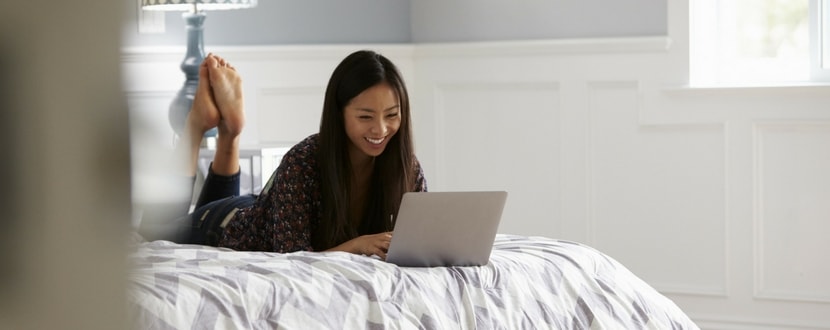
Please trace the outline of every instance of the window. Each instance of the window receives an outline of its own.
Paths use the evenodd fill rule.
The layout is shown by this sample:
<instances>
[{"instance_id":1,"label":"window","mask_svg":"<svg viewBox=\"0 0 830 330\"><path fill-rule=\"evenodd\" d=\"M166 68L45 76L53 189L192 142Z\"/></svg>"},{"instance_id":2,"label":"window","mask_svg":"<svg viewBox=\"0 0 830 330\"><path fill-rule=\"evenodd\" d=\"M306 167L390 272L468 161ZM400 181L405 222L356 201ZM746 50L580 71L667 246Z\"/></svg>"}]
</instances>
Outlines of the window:
<instances>
[{"instance_id":1,"label":"window","mask_svg":"<svg viewBox=\"0 0 830 330\"><path fill-rule=\"evenodd\" d=\"M830 0L692 0L691 5L691 85L698 85L791 83L796 82L830 82L830 25L827 21L830 16Z\"/></svg>"},{"instance_id":2,"label":"window","mask_svg":"<svg viewBox=\"0 0 830 330\"><path fill-rule=\"evenodd\" d=\"M818 68L821 71L817 74L821 74L822 80L830 81L830 73L827 72L830 70L830 0L812 0L817 3L815 8L817 8L814 20L818 33L813 35L815 39L814 43L818 45L813 55Z\"/></svg>"}]
</instances>

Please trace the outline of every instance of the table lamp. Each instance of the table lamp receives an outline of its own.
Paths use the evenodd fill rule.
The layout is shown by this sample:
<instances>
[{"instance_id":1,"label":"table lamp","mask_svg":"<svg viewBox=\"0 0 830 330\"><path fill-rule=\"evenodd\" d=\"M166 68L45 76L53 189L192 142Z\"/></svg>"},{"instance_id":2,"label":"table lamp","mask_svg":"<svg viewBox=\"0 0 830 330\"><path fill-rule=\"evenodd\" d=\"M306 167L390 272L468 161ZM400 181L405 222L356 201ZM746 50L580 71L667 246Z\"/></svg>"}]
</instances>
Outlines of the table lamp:
<instances>
[{"instance_id":1,"label":"table lamp","mask_svg":"<svg viewBox=\"0 0 830 330\"><path fill-rule=\"evenodd\" d=\"M180 66L185 75L186 80L169 107L169 122L177 136L181 136L184 131L186 119L191 107L197 87L199 67L205 57L203 35L203 24L206 17L204 10L220 10L256 7L257 0L142 0L142 10L185 11L182 15L186 23L187 39L187 49L185 57ZM215 128L205 133L206 137L214 136L218 133Z\"/></svg>"}]
</instances>

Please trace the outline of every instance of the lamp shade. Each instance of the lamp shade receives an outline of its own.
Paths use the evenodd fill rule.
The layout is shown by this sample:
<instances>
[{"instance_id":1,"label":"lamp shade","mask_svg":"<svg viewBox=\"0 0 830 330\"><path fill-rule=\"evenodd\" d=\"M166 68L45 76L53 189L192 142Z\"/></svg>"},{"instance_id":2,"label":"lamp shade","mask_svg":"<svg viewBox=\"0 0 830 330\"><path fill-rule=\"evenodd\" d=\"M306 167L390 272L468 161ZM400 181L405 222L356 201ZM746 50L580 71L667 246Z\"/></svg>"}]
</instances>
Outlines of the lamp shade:
<instances>
[{"instance_id":1,"label":"lamp shade","mask_svg":"<svg viewBox=\"0 0 830 330\"><path fill-rule=\"evenodd\" d=\"M238 9L254 7L257 5L257 0L142 0L142 10L184 11L217 10Z\"/></svg>"}]
</instances>

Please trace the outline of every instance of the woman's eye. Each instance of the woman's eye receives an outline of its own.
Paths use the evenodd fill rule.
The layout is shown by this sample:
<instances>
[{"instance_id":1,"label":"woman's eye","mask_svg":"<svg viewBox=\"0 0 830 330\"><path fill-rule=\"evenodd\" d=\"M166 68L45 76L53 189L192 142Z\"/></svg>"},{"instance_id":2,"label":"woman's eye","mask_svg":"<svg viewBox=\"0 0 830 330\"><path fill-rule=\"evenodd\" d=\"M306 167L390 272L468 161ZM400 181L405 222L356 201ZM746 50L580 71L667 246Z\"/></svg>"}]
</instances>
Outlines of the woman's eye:
<instances>
[{"instance_id":1,"label":"woman's eye","mask_svg":"<svg viewBox=\"0 0 830 330\"><path fill-rule=\"evenodd\" d=\"M389 114L388 113L387 118L394 118L398 116L398 113L391 113L393 114Z\"/></svg>"},{"instance_id":2,"label":"woman's eye","mask_svg":"<svg viewBox=\"0 0 830 330\"><path fill-rule=\"evenodd\" d=\"M364 120L370 120L373 118L370 116L359 116L359 119Z\"/></svg>"}]
</instances>

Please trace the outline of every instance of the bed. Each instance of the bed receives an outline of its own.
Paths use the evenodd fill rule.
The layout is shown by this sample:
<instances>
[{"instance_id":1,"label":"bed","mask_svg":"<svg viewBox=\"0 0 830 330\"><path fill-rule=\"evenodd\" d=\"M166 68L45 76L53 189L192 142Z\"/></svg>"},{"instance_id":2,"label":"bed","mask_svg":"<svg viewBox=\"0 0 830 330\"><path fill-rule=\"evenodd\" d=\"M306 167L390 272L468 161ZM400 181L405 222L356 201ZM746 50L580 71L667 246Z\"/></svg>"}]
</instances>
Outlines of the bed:
<instances>
[{"instance_id":1,"label":"bed","mask_svg":"<svg viewBox=\"0 0 830 330\"><path fill-rule=\"evenodd\" d=\"M392 265L378 259L341 252L279 254L260 252L241 252L213 247L177 244L166 241L143 242L138 238L129 256L128 305L131 322L140 329L694 329L698 328L673 302L648 285L615 260L586 245L556 239L498 234L496 239L489 264L479 267L408 268Z\"/></svg>"}]
</instances>

